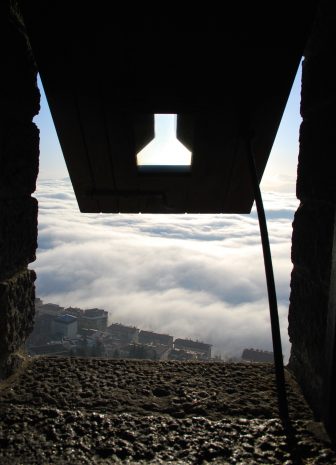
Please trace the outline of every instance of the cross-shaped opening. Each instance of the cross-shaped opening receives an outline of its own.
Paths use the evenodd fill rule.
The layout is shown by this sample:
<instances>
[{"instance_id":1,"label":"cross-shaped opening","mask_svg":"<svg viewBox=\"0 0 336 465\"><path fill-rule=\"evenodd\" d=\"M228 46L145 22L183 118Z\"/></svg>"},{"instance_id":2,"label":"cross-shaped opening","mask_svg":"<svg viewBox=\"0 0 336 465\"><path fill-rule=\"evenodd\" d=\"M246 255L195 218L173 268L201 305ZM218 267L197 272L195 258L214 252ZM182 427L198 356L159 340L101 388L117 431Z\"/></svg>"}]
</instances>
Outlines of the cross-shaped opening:
<instances>
[{"instance_id":1,"label":"cross-shaped opening","mask_svg":"<svg viewBox=\"0 0 336 465\"><path fill-rule=\"evenodd\" d=\"M137 154L137 164L140 172L186 172L190 171L192 154L176 137L176 128L177 114L155 114L155 138Z\"/></svg>"}]
</instances>

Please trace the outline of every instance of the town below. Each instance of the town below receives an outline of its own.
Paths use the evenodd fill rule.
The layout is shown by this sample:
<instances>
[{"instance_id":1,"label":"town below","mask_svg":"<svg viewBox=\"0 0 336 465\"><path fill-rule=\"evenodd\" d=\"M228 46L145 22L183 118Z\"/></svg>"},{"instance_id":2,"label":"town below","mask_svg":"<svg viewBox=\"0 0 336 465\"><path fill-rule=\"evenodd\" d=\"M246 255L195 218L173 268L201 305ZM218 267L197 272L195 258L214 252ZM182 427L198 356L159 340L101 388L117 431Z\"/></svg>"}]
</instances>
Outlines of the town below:
<instances>
[{"instance_id":1,"label":"town below","mask_svg":"<svg viewBox=\"0 0 336 465\"><path fill-rule=\"evenodd\" d=\"M40 298L36 298L35 303L36 311L34 329L27 341L26 346L29 356L44 355L56 356L103 357L117 359L175 360L180 361L199 361L222 360L220 355L212 356L212 345L202 341L185 338L175 338L171 335L140 329L134 326L125 325L118 322L109 322L109 315L107 311L99 308L82 309L75 307L63 307L54 303L44 303ZM244 349L241 358L234 361L259 362L268 362L273 363L273 352L254 349Z\"/></svg>"}]
</instances>

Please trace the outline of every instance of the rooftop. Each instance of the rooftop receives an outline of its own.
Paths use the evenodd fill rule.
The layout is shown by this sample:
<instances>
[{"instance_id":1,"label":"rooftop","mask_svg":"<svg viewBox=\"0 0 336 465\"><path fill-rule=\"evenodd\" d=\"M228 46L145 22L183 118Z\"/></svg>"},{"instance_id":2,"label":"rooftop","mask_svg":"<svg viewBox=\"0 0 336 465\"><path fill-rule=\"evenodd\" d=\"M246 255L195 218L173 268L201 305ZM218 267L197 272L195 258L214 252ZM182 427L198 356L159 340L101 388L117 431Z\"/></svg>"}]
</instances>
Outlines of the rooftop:
<instances>
[{"instance_id":1,"label":"rooftop","mask_svg":"<svg viewBox=\"0 0 336 465\"><path fill-rule=\"evenodd\" d=\"M179 345L184 345L189 347L202 348L207 349L211 347L212 347L212 345L200 341L196 341L189 339L185 339L177 338L176 340L175 338L174 344Z\"/></svg>"},{"instance_id":2,"label":"rooftop","mask_svg":"<svg viewBox=\"0 0 336 465\"><path fill-rule=\"evenodd\" d=\"M109 327L108 325L107 331L118 330L120 331L131 332L139 331L139 329L134 326L127 326L120 323L112 323Z\"/></svg>"},{"instance_id":3,"label":"rooftop","mask_svg":"<svg viewBox=\"0 0 336 465\"><path fill-rule=\"evenodd\" d=\"M140 335L145 336L164 337L168 338L172 338L174 336L170 336L169 334L158 333L153 331L144 330L141 330L140 333Z\"/></svg>"},{"instance_id":4,"label":"rooftop","mask_svg":"<svg viewBox=\"0 0 336 465\"><path fill-rule=\"evenodd\" d=\"M76 321L77 321L77 317L67 314L63 314L65 315L61 315L55 318L54 321L66 324L70 324Z\"/></svg>"},{"instance_id":5,"label":"rooftop","mask_svg":"<svg viewBox=\"0 0 336 465\"><path fill-rule=\"evenodd\" d=\"M84 310L84 312L82 316L82 318L91 318L102 317L107 318L108 314L108 312L102 309L94 308L90 308L92 309L88 309Z\"/></svg>"}]
</instances>

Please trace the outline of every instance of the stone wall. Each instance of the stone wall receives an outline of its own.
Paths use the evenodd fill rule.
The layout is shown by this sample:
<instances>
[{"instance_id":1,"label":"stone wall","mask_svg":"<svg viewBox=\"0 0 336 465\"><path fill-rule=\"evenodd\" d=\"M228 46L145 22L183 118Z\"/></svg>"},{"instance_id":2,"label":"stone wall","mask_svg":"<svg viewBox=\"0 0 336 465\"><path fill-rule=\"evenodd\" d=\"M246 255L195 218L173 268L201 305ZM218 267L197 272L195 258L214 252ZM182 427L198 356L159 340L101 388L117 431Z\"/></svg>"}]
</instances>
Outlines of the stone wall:
<instances>
[{"instance_id":1,"label":"stone wall","mask_svg":"<svg viewBox=\"0 0 336 465\"><path fill-rule=\"evenodd\" d=\"M34 260L37 244L37 200L30 195L35 191L38 169L39 147L39 131L31 119L39 112L39 102L40 96L36 80L37 71L15 0L2 1L0 8L1 52L2 61L1 65L0 110L0 230L0 377L8 376L18 365L21 359L19 351L33 327L35 289L34 284L36 277L34 271L27 269L28 264Z\"/></svg>"},{"instance_id":2,"label":"stone wall","mask_svg":"<svg viewBox=\"0 0 336 465\"><path fill-rule=\"evenodd\" d=\"M293 223L292 252L292 260L294 267L292 272L289 317L289 332L292 348L289 366L294 372L307 398L318 417L322 417L324 406L323 394L325 377L325 348L334 228L334 217L336 198L336 115L335 110L336 98L336 78L334 61L336 49L336 21L329 1L322 1L319 6L315 26L306 50L302 73L301 115L303 119L300 130L300 144L297 185L297 194L300 204Z\"/></svg>"}]
</instances>

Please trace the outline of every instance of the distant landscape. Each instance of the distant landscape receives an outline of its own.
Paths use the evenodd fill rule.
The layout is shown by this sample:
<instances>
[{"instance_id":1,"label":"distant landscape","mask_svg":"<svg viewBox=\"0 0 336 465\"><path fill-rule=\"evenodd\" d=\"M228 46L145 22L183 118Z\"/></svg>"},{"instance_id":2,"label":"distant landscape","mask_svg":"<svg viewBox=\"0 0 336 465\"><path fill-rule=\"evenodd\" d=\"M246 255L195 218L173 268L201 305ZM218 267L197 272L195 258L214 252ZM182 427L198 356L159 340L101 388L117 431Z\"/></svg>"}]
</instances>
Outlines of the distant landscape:
<instances>
[{"instance_id":1,"label":"distant landscape","mask_svg":"<svg viewBox=\"0 0 336 465\"><path fill-rule=\"evenodd\" d=\"M26 347L29 355L35 355L97 357L102 357L118 359L136 359L194 361L208 361L212 360L236 362L242 360L252 362L273 362L273 356L271 352L254 349L244 349L241 358L224 358L217 354L211 354L212 346L206 342L184 338L175 338L171 335L140 329L136 327L108 321L108 312L102 309L94 308L84 310L77 307L71 307L65 308L53 303L44 303L40 298L36 298L35 303L36 312L34 329L27 342Z\"/></svg>"},{"instance_id":2,"label":"distant landscape","mask_svg":"<svg viewBox=\"0 0 336 465\"><path fill-rule=\"evenodd\" d=\"M272 346L267 295L258 224L255 209L248 215L150 215L86 214L80 213L40 80L41 112L35 119L40 130L41 146L40 167L36 195L39 202L39 229L37 259L32 266L37 272L37 293L46 302L57 302L66 307L77 306L84 308L104 308L109 313L109 320L161 333L172 334L178 338L198 339L212 344L212 354L232 358L240 358L244 348L254 347L271 352ZM295 193L300 115L301 66L300 66L260 185L264 201L270 238L277 292L284 360L288 361L290 350L288 331L289 284L292 267L290 250L293 218L298 205Z\"/></svg>"},{"instance_id":3,"label":"distant landscape","mask_svg":"<svg viewBox=\"0 0 336 465\"><path fill-rule=\"evenodd\" d=\"M109 320L155 332L171 334L175 337L204 341L212 345L212 354L227 358L240 358L244 348L251 347L272 352L271 334L265 277L258 225L254 208L250 215L149 215L83 214L79 212L69 179L40 181L37 193L39 204L39 229L37 259L31 266L37 271L37 294L46 302L56 302L65 307L102 308L108 312ZM290 257L291 223L297 204L294 194L283 192L264 195L273 259L282 335L284 359L288 360L290 346L287 334L290 274L292 267ZM282 187L286 189L286 178Z\"/></svg>"}]
</instances>

